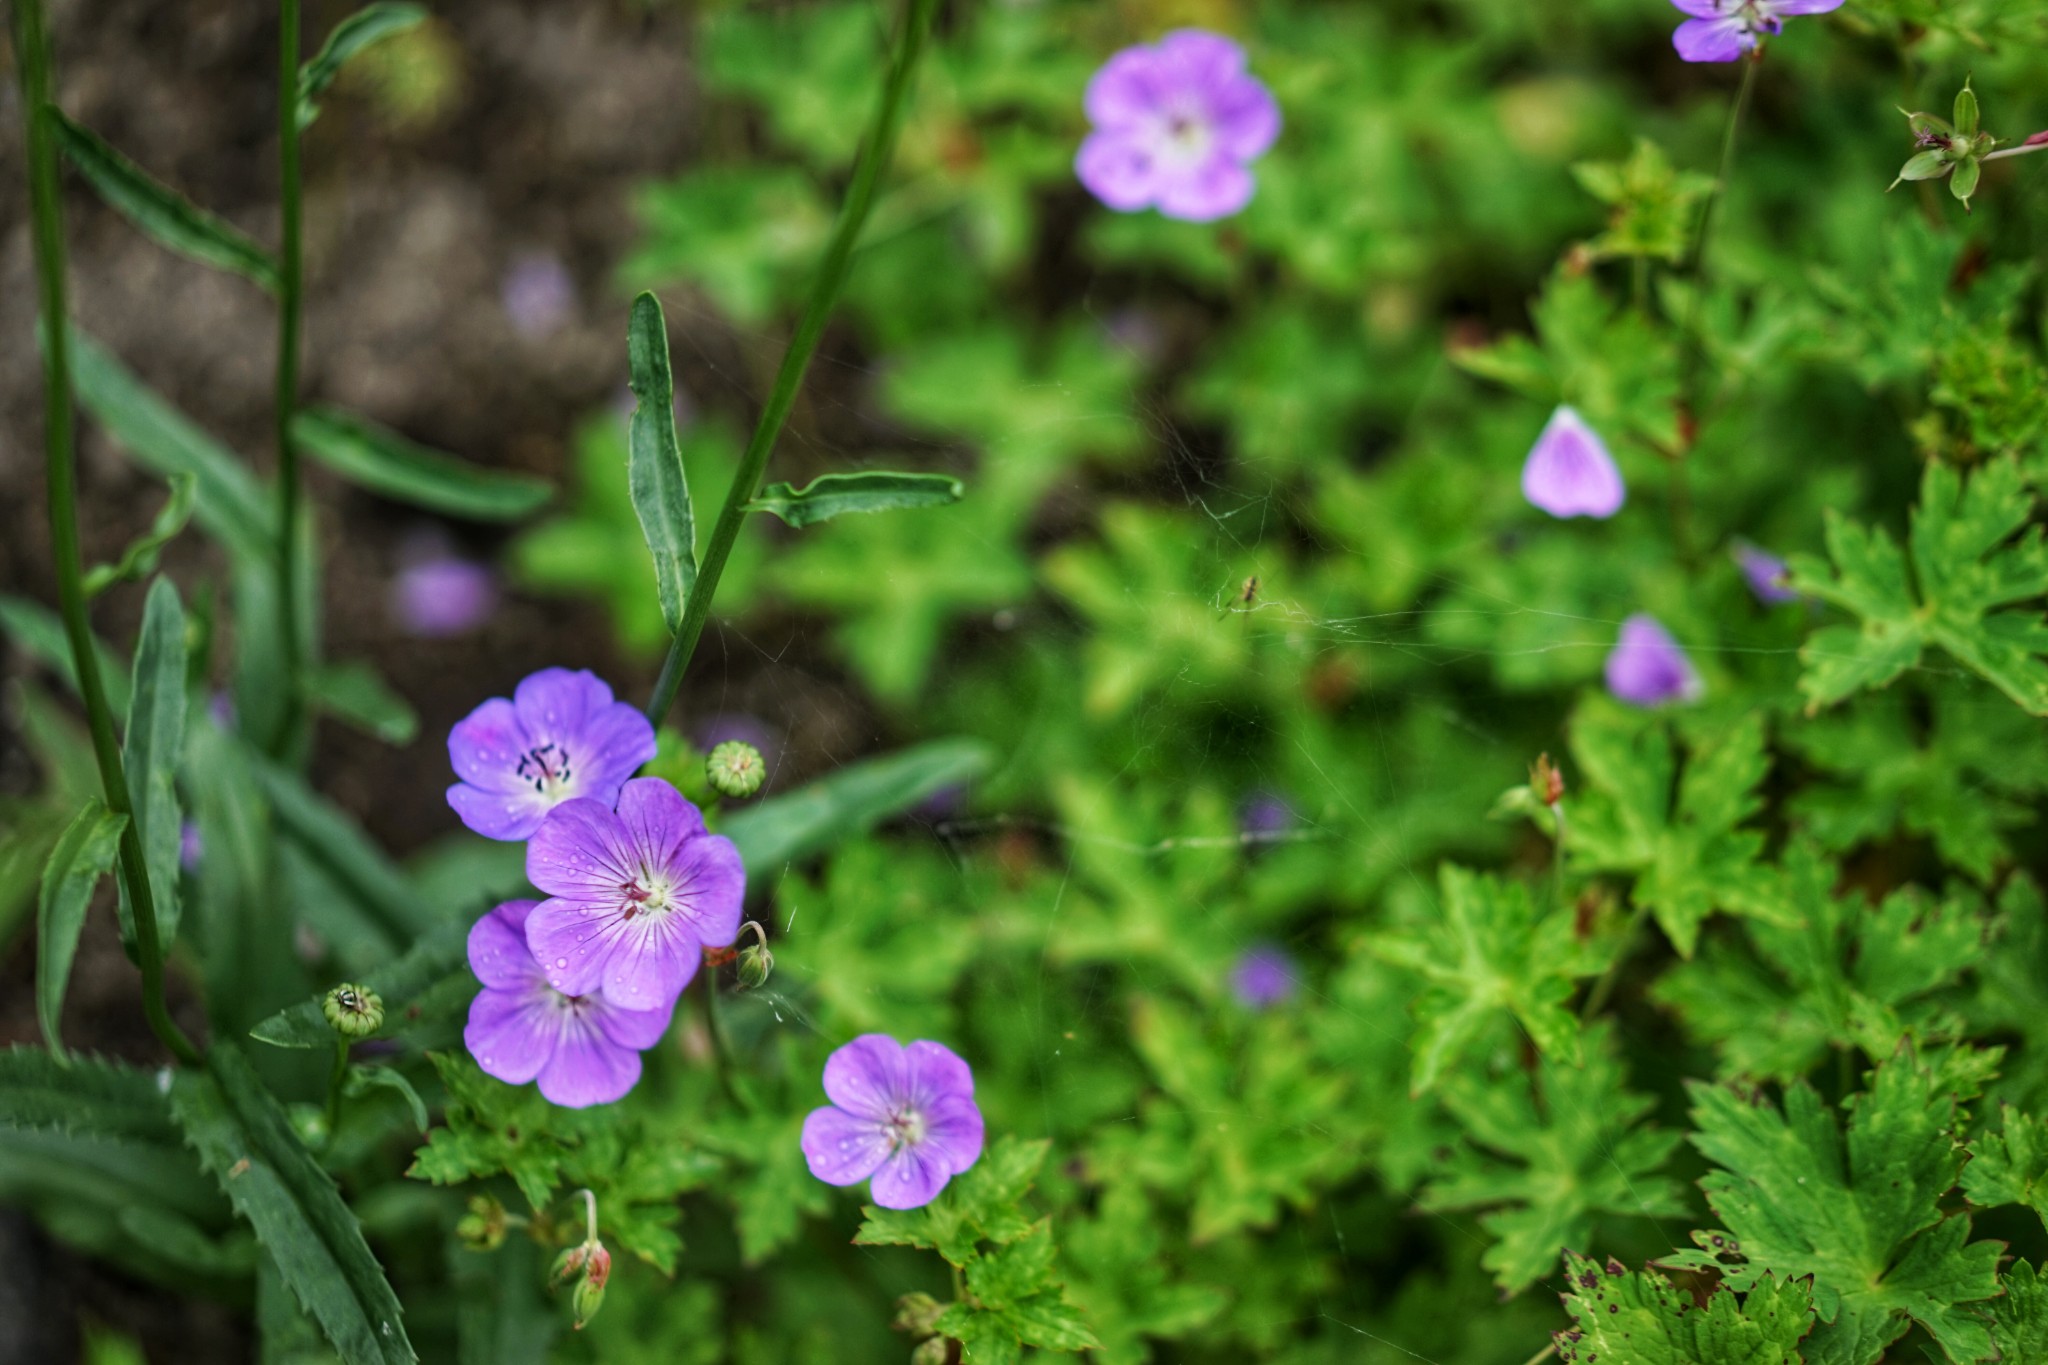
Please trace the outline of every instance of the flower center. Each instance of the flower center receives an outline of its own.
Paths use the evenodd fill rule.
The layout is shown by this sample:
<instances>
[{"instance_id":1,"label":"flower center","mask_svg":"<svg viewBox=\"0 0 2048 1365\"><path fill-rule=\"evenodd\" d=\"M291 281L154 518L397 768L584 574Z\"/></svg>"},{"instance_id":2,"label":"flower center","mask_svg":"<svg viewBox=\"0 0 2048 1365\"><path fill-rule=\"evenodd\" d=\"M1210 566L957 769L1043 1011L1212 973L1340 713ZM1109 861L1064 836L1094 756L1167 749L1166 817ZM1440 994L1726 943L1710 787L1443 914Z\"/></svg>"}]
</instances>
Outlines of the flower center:
<instances>
[{"instance_id":1,"label":"flower center","mask_svg":"<svg viewBox=\"0 0 2048 1365\"><path fill-rule=\"evenodd\" d=\"M1212 135L1207 121L1196 111L1184 108L1170 110L1166 113L1162 130L1166 154L1177 160L1198 161L1208 150Z\"/></svg>"},{"instance_id":2,"label":"flower center","mask_svg":"<svg viewBox=\"0 0 2048 1365\"><path fill-rule=\"evenodd\" d=\"M565 748L552 743L536 745L521 755L516 771L521 779L531 784L536 792L543 795L555 795L567 787L573 778L570 757Z\"/></svg>"},{"instance_id":3,"label":"flower center","mask_svg":"<svg viewBox=\"0 0 2048 1365\"><path fill-rule=\"evenodd\" d=\"M896 1147L915 1147L923 1141L926 1133L926 1125L922 1112L915 1108L905 1108L894 1113L888 1121L887 1126L892 1144Z\"/></svg>"},{"instance_id":4,"label":"flower center","mask_svg":"<svg viewBox=\"0 0 2048 1365\"><path fill-rule=\"evenodd\" d=\"M675 908L674 886L666 879L643 869L635 880L621 884L620 891L625 903L623 918L629 920L644 912L651 914Z\"/></svg>"}]
</instances>

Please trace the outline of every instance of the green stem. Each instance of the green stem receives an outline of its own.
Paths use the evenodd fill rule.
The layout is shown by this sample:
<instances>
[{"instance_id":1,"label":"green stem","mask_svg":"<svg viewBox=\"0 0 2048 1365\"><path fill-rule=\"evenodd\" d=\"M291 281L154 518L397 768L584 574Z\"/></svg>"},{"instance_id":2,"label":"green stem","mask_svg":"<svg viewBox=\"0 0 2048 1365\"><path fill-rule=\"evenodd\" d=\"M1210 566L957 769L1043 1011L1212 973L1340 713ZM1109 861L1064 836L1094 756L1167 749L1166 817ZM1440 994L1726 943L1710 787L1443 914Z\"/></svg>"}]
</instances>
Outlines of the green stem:
<instances>
[{"instance_id":1,"label":"green stem","mask_svg":"<svg viewBox=\"0 0 2048 1365\"><path fill-rule=\"evenodd\" d=\"M350 1044L346 1038L336 1037L334 1063L331 1069L325 1109L326 1144L332 1145L338 1132L344 1083L350 1058Z\"/></svg>"},{"instance_id":2,"label":"green stem","mask_svg":"<svg viewBox=\"0 0 2048 1365\"><path fill-rule=\"evenodd\" d=\"M767 402L716 521L678 631L668 649L646 713L657 726L668 713L706 623L722 572L772 452L847 276L853 253L896 144L911 81L939 0L910 0L874 121L863 144L836 225L795 332L786 351Z\"/></svg>"},{"instance_id":3,"label":"green stem","mask_svg":"<svg viewBox=\"0 0 2048 1365\"><path fill-rule=\"evenodd\" d=\"M729 1100L744 1113L752 1114L753 1104L739 1083L737 1061L724 1028L717 1001L716 972L707 966L702 969L702 987L698 994L700 1011L713 1047L716 1068L721 1087Z\"/></svg>"},{"instance_id":4,"label":"green stem","mask_svg":"<svg viewBox=\"0 0 2048 1365\"><path fill-rule=\"evenodd\" d=\"M35 271L44 333L45 420L48 502L60 610L75 666L107 809L129 818L119 840L119 874L131 904L147 1021L159 1039L182 1063L197 1063L200 1055L169 1015L164 996L164 956L143 849L87 613L77 515L73 417L65 270L56 143L52 126L51 60L43 0L14 0L15 45L25 127Z\"/></svg>"},{"instance_id":5,"label":"green stem","mask_svg":"<svg viewBox=\"0 0 2048 1365\"><path fill-rule=\"evenodd\" d=\"M1701 313L1708 284L1708 258L1719 206L1730 182L1741 128L1760 72L1764 49L1760 46L1744 59L1742 76L1725 125L1718 170L1704 206L1691 257L1691 300L1685 326L1679 392L1681 400L1697 412L1700 406L1694 393L1697 371L1704 349L1698 333ZM1674 517L1684 516L1674 499ZM1686 452L1681 448L1676 458L1682 461Z\"/></svg>"},{"instance_id":6,"label":"green stem","mask_svg":"<svg viewBox=\"0 0 2048 1365\"><path fill-rule=\"evenodd\" d=\"M1540 1365L1554 1356L1557 1349L1555 1342L1545 1347L1528 1360L1524 1365Z\"/></svg>"},{"instance_id":7,"label":"green stem","mask_svg":"<svg viewBox=\"0 0 2048 1365\"><path fill-rule=\"evenodd\" d=\"M300 469L291 429L299 392L303 275L300 147L297 108L301 40L299 0L280 0L278 108L281 233L278 335L274 400L277 459L277 623L286 672L282 722L275 740L275 752L280 758L294 751L303 706L304 664L299 612L298 559Z\"/></svg>"},{"instance_id":8,"label":"green stem","mask_svg":"<svg viewBox=\"0 0 2048 1365\"><path fill-rule=\"evenodd\" d=\"M1980 159L1985 162L2022 156L2042 152L2048 152L2048 141L2017 146L1991 152Z\"/></svg>"},{"instance_id":9,"label":"green stem","mask_svg":"<svg viewBox=\"0 0 2048 1365\"><path fill-rule=\"evenodd\" d=\"M1580 1010L1580 1019L1589 1020L1598 1014L1605 1005L1619 977L1620 971L1628 958L1647 915L1647 907L1639 904L1631 914L1615 951L1615 957L1596 983Z\"/></svg>"}]
</instances>

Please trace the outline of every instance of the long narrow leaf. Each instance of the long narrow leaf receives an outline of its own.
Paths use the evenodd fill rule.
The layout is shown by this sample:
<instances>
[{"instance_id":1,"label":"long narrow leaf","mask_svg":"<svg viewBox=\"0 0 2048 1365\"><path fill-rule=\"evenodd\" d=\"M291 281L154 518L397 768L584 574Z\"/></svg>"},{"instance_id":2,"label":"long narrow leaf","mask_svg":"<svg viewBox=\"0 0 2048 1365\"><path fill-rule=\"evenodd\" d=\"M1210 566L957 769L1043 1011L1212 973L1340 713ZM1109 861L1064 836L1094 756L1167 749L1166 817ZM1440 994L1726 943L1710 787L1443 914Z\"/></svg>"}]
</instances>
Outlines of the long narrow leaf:
<instances>
[{"instance_id":1,"label":"long narrow leaf","mask_svg":"<svg viewBox=\"0 0 2048 1365\"><path fill-rule=\"evenodd\" d=\"M172 1108L205 1167L215 1176L238 1212L247 1219L295 1297L320 1326L348 1365L411 1365L417 1358L403 1330L401 1306L336 1186L295 1135L286 1115L232 1041L221 1039L209 1050L207 1071L184 1071L173 1080Z\"/></svg>"},{"instance_id":2,"label":"long narrow leaf","mask_svg":"<svg viewBox=\"0 0 2048 1365\"><path fill-rule=\"evenodd\" d=\"M37 1008L42 1031L53 1054L63 1056L59 1023L76 949L94 888L115 864L120 834L127 824L126 817L108 811L98 798L89 798L56 842L45 865L38 904L37 975Z\"/></svg>"},{"instance_id":3,"label":"long narrow leaf","mask_svg":"<svg viewBox=\"0 0 2048 1365\"><path fill-rule=\"evenodd\" d=\"M852 764L798 791L739 810L726 819L720 830L737 845L750 876L766 875L911 808L949 786L970 781L988 771L993 755L978 741L955 739L930 742L903 752Z\"/></svg>"},{"instance_id":4,"label":"long narrow leaf","mask_svg":"<svg viewBox=\"0 0 2048 1365\"><path fill-rule=\"evenodd\" d=\"M134 806L133 817L142 843L161 945L166 952L175 941L180 915L178 874L181 839L181 812L174 779L184 747L187 662L184 616L176 589L167 578L158 577L147 598L125 735L123 761ZM124 942L134 943L133 914L124 889L121 910Z\"/></svg>"},{"instance_id":5,"label":"long narrow leaf","mask_svg":"<svg viewBox=\"0 0 2048 1365\"><path fill-rule=\"evenodd\" d=\"M314 670L306 679L308 700L314 707L388 743L401 746L410 742L418 732L418 714L367 663L351 661L324 665Z\"/></svg>"},{"instance_id":6,"label":"long narrow leaf","mask_svg":"<svg viewBox=\"0 0 2048 1365\"><path fill-rule=\"evenodd\" d=\"M650 292L635 298L629 320L628 350L630 387L637 400L629 428L629 481L632 502L654 561L658 597L669 632L677 632L696 579L694 515L674 424L673 385L665 320L660 304Z\"/></svg>"},{"instance_id":7,"label":"long narrow leaf","mask_svg":"<svg viewBox=\"0 0 2048 1365\"><path fill-rule=\"evenodd\" d=\"M358 486L399 502L478 521L512 521L525 516L547 503L553 486L536 476L484 469L416 444L361 417L332 408L309 408L296 413L291 430L294 442L303 451Z\"/></svg>"},{"instance_id":8,"label":"long narrow leaf","mask_svg":"<svg viewBox=\"0 0 2048 1365\"><path fill-rule=\"evenodd\" d=\"M771 513L792 527L801 528L847 514L945 505L958 501L965 491L962 481L946 475L876 471L821 475L800 490L785 482L768 485L747 506L747 511Z\"/></svg>"},{"instance_id":9,"label":"long narrow leaf","mask_svg":"<svg viewBox=\"0 0 2048 1365\"><path fill-rule=\"evenodd\" d=\"M60 617L42 605L28 599L0 594L0 628L27 654L55 671L75 695L79 690L74 661ZM94 644L102 680L110 704L116 711L126 711L129 701L128 667L95 637Z\"/></svg>"},{"instance_id":10,"label":"long narrow leaf","mask_svg":"<svg viewBox=\"0 0 2048 1365\"><path fill-rule=\"evenodd\" d=\"M275 538L273 512L258 482L232 454L134 376L91 337L73 327L72 338L74 388L80 402L139 464L161 475L191 474L199 483L197 517L202 528L240 558L269 563Z\"/></svg>"},{"instance_id":11,"label":"long narrow leaf","mask_svg":"<svg viewBox=\"0 0 2048 1365\"><path fill-rule=\"evenodd\" d=\"M318 97L328 88L348 60L373 44L425 21L429 13L418 5L399 3L373 3L338 23L316 56L304 63L300 71L296 120L301 132L315 121L319 112Z\"/></svg>"},{"instance_id":12,"label":"long narrow leaf","mask_svg":"<svg viewBox=\"0 0 2048 1365\"><path fill-rule=\"evenodd\" d=\"M245 276L273 293L279 286L279 274L275 259L250 237L158 181L92 131L55 112L56 135L66 155L109 205L129 219L139 231L167 248L201 262Z\"/></svg>"},{"instance_id":13,"label":"long narrow leaf","mask_svg":"<svg viewBox=\"0 0 2048 1365\"><path fill-rule=\"evenodd\" d=\"M272 813L285 836L334 880L382 930L399 943L410 942L442 921L427 908L406 878L376 847L349 817L310 789L295 773L252 754L257 776L272 805Z\"/></svg>"},{"instance_id":14,"label":"long narrow leaf","mask_svg":"<svg viewBox=\"0 0 2048 1365\"><path fill-rule=\"evenodd\" d=\"M116 564L94 566L84 578L84 591L88 597L96 596L115 584L135 581L155 571L164 545L182 531L191 518L197 502L197 479L190 474L174 474L170 476L171 495L147 532L130 543Z\"/></svg>"},{"instance_id":15,"label":"long narrow leaf","mask_svg":"<svg viewBox=\"0 0 2048 1365\"><path fill-rule=\"evenodd\" d=\"M406 1011L416 998L441 982L449 973L465 967L468 924L448 924L433 930L401 957L364 975L363 984L377 992L384 1002L387 1022L394 1031L404 1022ZM334 1035L323 1014L320 996L285 1009L258 1024L250 1033L257 1040L282 1048L309 1049L331 1047Z\"/></svg>"},{"instance_id":16,"label":"long narrow leaf","mask_svg":"<svg viewBox=\"0 0 2048 1365\"><path fill-rule=\"evenodd\" d=\"M0 1129L44 1131L76 1138L176 1142L177 1136L161 1082L163 1075L96 1058L76 1056L64 1063L45 1050L18 1046L0 1050Z\"/></svg>"}]
</instances>

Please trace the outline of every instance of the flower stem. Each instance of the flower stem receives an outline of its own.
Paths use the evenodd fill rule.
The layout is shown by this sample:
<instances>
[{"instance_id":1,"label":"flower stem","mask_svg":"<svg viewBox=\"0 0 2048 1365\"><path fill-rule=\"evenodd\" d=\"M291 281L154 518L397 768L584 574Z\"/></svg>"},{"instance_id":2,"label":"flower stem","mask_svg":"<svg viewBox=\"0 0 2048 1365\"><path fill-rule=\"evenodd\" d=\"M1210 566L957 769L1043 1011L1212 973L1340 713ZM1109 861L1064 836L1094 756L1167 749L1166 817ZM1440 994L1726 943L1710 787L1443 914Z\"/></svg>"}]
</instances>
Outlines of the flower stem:
<instances>
[{"instance_id":1,"label":"flower stem","mask_svg":"<svg viewBox=\"0 0 2048 1365\"><path fill-rule=\"evenodd\" d=\"M52 127L51 60L43 0L14 0L16 64L22 97L31 207L33 253L44 334L45 421L48 503L60 611L75 667L107 810L129 818L119 840L119 876L130 900L147 1020L158 1038L182 1063L197 1063L200 1055L169 1015L164 996L164 955L147 867L87 613L77 515L74 433L65 270L56 142Z\"/></svg>"},{"instance_id":2,"label":"flower stem","mask_svg":"<svg viewBox=\"0 0 2048 1365\"><path fill-rule=\"evenodd\" d=\"M277 627L285 664L285 692L281 722L273 747L280 758L295 751L304 704L304 653L299 616L300 596L298 576L301 489L299 459L290 431L299 394L303 288L302 201L299 128L297 115L301 36L299 0L280 0L278 112L281 225L279 289L279 323L275 378L275 439L277 451Z\"/></svg>"},{"instance_id":3,"label":"flower stem","mask_svg":"<svg viewBox=\"0 0 2048 1365\"><path fill-rule=\"evenodd\" d=\"M1620 971L1630 954L1635 941L1648 914L1647 906L1638 905L1631 913L1615 951L1615 956L1598 980L1582 1006L1580 1016L1582 1020L1591 1020L1605 1006L1619 977Z\"/></svg>"},{"instance_id":4,"label":"flower stem","mask_svg":"<svg viewBox=\"0 0 2048 1365\"><path fill-rule=\"evenodd\" d=\"M1718 205L1725 195L1730 181L1742 123L1752 99L1763 56L1763 49L1759 46L1743 60L1743 73L1725 125L1719 165L1713 187L1703 208L1701 221L1693 252L1692 267L1696 278L1704 272Z\"/></svg>"},{"instance_id":5,"label":"flower stem","mask_svg":"<svg viewBox=\"0 0 2048 1365\"><path fill-rule=\"evenodd\" d=\"M1991 152L1980 158L1984 162L2022 156L2040 152L2048 151L2048 141L2034 143L2028 143L2017 146Z\"/></svg>"},{"instance_id":6,"label":"flower stem","mask_svg":"<svg viewBox=\"0 0 2048 1365\"><path fill-rule=\"evenodd\" d=\"M716 971L707 966L702 971L702 987L698 994L700 1011L714 1050L715 1067L721 1087L728 1099L744 1113L752 1114L754 1106L739 1082L738 1064L722 1022L717 999Z\"/></svg>"},{"instance_id":7,"label":"flower stem","mask_svg":"<svg viewBox=\"0 0 2048 1365\"><path fill-rule=\"evenodd\" d=\"M938 0L910 0L874 119L863 144L838 219L803 312L782 361L768 399L716 521L678 631L669 646L646 714L658 726L669 711L704 627L723 570L778 437L849 272L851 258L895 146L910 85Z\"/></svg>"},{"instance_id":8,"label":"flower stem","mask_svg":"<svg viewBox=\"0 0 2048 1365\"><path fill-rule=\"evenodd\" d=\"M330 1074L325 1110L325 1122L326 1144L331 1146L337 1136L345 1078L350 1058L350 1044L346 1037L336 1037L335 1054Z\"/></svg>"},{"instance_id":9,"label":"flower stem","mask_svg":"<svg viewBox=\"0 0 2048 1365\"><path fill-rule=\"evenodd\" d=\"M1529 1359L1524 1365L1541 1365L1541 1363L1550 1359L1555 1355L1557 1348L1556 1343L1552 1342Z\"/></svg>"}]
</instances>

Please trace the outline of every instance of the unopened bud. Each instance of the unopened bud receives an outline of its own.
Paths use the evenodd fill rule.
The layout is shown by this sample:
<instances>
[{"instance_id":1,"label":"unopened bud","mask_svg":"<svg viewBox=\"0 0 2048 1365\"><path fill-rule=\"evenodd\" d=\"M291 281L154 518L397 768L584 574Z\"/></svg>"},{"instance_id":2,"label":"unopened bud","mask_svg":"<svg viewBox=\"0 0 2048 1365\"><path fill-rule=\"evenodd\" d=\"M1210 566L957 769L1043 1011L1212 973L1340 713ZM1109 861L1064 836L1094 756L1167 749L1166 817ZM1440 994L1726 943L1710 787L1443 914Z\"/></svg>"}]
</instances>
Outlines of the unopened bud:
<instances>
[{"instance_id":1,"label":"unopened bud","mask_svg":"<svg viewBox=\"0 0 2048 1365\"><path fill-rule=\"evenodd\" d=\"M718 744L710 753L706 766L707 779L714 790L724 796L735 799L746 799L759 791L765 779L765 763L758 749L742 741L732 740Z\"/></svg>"},{"instance_id":2,"label":"unopened bud","mask_svg":"<svg viewBox=\"0 0 2048 1365\"><path fill-rule=\"evenodd\" d=\"M581 1273L592 1251L588 1244L578 1244L563 1251L554 1261L548 1276L550 1287L560 1287Z\"/></svg>"},{"instance_id":3,"label":"unopened bud","mask_svg":"<svg viewBox=\"0 0 2048 1365\"><path fill-rule=\"evenodd\" d=\"M939 1316L944 1312L944 1306L931 1295L921 1292L912 1292L897 1299L896 1311L891 1323L892 1328L919 1338L931 1336Z\"/></svg>"},{"instance_id":4,"label":"unopened bud","mask_svg":"<svg viewBox=\"0 0 2048 1365\"><path fill-rule=\"evenodd\" d=\"M497 1199L487 1196L475 1196L468 1203L469 1212L458 1221L455 1231L458 1238L466 1247L479 1252L493 1251L504 1243L508 1222L506 1210Z\"/></svg>"},{"instance_id":5,"label":"unopened bud","mask_svg":"<svg viewBox=\"0 0 2048 1365\"><path fill-rule=\"evenodd\" d=\"M738 958L736 970L738 983L742 989L757 989L766 984L772 973L774 964L773 955L764 943L756 943L742 950Z\"/></svg>"},{"instance_id":6,"label":"unopened bud","mask_svg":"<svg viewBox=\"0 0 2048 1365\"><path fill-rule=\"evenodd\" d=\"M351 1040L369 1037L380 1029L384 1019L384 1008L380 996L366 987L351 983L343 983L330 990L324 998L322 1006L324 1016L336 1033Z\"/></svg>"},{"instance_id":7,"label":"unopened bud","mask_svg":"<svg viewBox=\"0 0 2048 1365\"><path fill-rule=\"evenodd\" d=\"M1561 770L1555 766L1546 752L1541 754L1531 767L1529 784L1531 792L1546 806L1555 807L1561 800L1566 790Z\"/></svg>"},{"instance_id":8,"label":"unopened bud","mask_svg":"<svg viewBox=\"0 0 2048 1365\"><path fill-rule=\"evenodd\" d=\"M601 1245L593 1245L590 1250L587 1272L575 1288L572 1299L575 1329L580 1331L598 1312L602 1304L611 1267L611 1259L608 1251Z\"/></svg>"},{"instance_id":9,"label":"unopened bud","mask_svg":"<svg viewBox=\"0 0 2048 1365\"><path fill-rule=\"evenodd\" d=\"M943 1337L931 1337L916 1347L911 1356L911 1365L949 1365L952 1358L950 1341Z\"/></svg>"}]
</instances>

